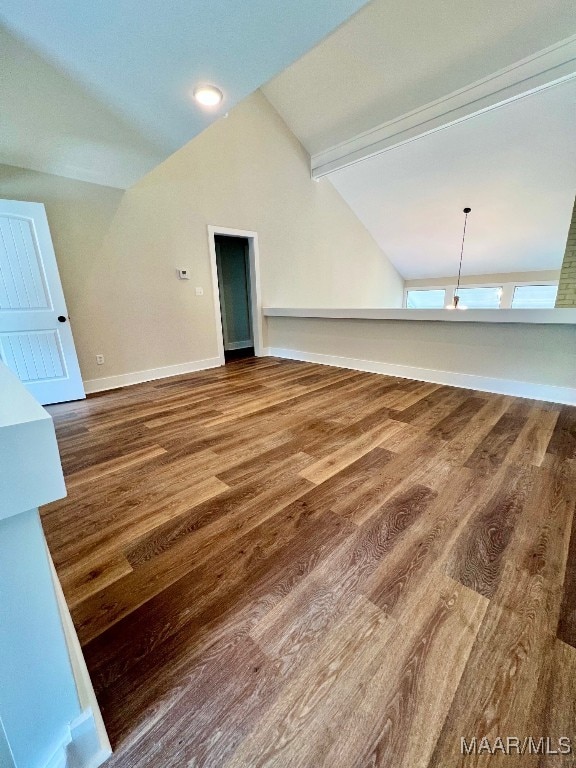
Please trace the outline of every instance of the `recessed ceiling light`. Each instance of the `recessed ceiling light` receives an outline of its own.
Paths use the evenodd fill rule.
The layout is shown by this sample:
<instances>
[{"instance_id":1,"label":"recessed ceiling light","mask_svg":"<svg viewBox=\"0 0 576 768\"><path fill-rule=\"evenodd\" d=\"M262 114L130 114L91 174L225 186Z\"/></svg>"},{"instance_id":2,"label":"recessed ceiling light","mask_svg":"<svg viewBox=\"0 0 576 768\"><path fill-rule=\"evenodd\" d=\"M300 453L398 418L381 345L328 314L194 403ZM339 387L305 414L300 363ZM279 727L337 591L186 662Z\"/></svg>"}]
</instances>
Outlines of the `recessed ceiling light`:
<instances>
[{"instance_id":1,"label":"recessed ceiling light","mask_svg":"<svg viewBox=\"0 0 576 768\"><path fill-rule=\"evenodd\" d=\"M221 103L223 99L223 92L214 85L201 85L194 89L193 96L196 101L203 106L213 107Z\"/></svg>"}]
</instances>

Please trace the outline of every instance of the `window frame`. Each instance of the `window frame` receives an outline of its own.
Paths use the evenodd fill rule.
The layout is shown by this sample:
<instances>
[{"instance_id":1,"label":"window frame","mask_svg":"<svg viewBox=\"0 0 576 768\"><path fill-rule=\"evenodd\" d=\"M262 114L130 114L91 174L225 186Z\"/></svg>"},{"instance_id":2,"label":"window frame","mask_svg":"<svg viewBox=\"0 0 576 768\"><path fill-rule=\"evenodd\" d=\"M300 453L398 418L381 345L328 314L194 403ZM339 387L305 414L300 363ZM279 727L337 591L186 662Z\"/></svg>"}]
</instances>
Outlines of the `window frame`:
<instances>
[{"instance_id":1,"label":"window frame","mask_svg":"<svg viewBox=\"0 0 576 768\"><path fill-rule=\"evenodd\" d=\"M445 291L445 287L441 286L429 287L409 287L404 289L403 307L405 308L417 310L426 309L429 311L432 309L443 309L445 306L445 301L442 305L442 307L436 308L422 308L408 307L407 305L409 292L424 291L431 291L431 290L439 292Z\"/></svg>"},{"instance_id":2,"label":"window frame","mask_svg":"<svg viewBox=\"0 0 576 768\"><path fill-rule=\"evenodd\" d=\"M542 280L536 281L532 280L530 281L496 282L469 283L461 284L460 288L502 288L502 294L498 309L512 309L512 302L515 288L521 286L542 286L549 285L558 286L558 280ZM410 309L407 307L408 291L421 290L444 290L445 296L444 307L452 303L456 289L456 284L447 283L440 285L433 285L405 286L403 294L403 309ZM415 308L410 311L423 311L423 310Z\"/></svg>"},{"instance_id":3,"label":"window frame","mask_svg":"<svg viewBox=\"0 0 576 768\"><path fill-rule=\"evenodd\" d=\"M514 283L510 299L510 309L515 309L512 305L515 289L518 287L523 287L527 286L531 287L550 286L554 286L558 287L559 283L558 281L540 281L538 282L530 281L528 282L522 282ZM529 309L541 309L533 307ZM518 309L527 309L525 308L515 308Z\"/></svg>"}]
</instances>

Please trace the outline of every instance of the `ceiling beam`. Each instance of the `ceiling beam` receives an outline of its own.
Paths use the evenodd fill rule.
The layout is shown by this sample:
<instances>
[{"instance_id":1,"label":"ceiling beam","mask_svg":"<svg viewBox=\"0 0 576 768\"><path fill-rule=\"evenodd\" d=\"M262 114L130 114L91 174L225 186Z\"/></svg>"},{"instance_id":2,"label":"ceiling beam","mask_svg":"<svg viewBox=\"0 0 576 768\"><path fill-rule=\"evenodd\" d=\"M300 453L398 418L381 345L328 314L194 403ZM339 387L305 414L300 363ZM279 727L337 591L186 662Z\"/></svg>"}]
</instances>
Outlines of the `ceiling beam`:
<instances>
[{"instance_id":1,"label":"ceiling beam","mask_svg":"<svg viewBox=\"0 0 576 768\"><path fill-rule=\"evenodd\" d=\"M316 179L419 138L538 91L548 88L576 77L576 34L468 86L346 140L311 156L311 176Z\"/></svg>"}]
</instances>

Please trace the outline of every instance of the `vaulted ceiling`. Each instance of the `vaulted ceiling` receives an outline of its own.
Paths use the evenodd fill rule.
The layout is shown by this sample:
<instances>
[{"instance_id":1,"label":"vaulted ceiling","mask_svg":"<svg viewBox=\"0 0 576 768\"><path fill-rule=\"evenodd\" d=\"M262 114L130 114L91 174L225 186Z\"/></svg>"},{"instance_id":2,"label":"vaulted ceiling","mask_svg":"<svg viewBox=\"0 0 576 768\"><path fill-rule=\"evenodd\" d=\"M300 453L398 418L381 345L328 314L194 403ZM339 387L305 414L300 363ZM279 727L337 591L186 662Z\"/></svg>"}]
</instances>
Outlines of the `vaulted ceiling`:
<instances>
[{"instance_id":1,"label":"vaulted ceiling","mask_svg":"<svg viewBox=\"0 0 576 768\"><path fill-rule=\"evenodd\" d=\"M264 92L308 151L313 154L466 86L576 33L576 13L573 0L477 0L472 3L454 0L372 0L351 19L265 86Z\"/></svg>"},{"instance_id":2,"label":"vaulted ceiling","mask_svg":"<svg viewBox=\"0 0 576 768\"><path fill-rule=\"evenodd\" d=\"M492 82L498 70L507 70L511 82L521 60L529 60L528 73L537 71L544 49L565 51L565 59L573 56L576 13L573 0L515 0L478 0L473 4L450 0L373 0L330 36L263 87L263 91L313 157L311 166L323 176L335 152L340 159L327 175L405 279L451 276L457 272L463 206L473 207L463 273L472 274L558 269L561 264L576 187L576 80L563 84L448 125L459 117L450 113L453 92L471 93L477 81ZM375 141L383 124L391 125L391 134L408 119L424 124L429 105L446 102L446 126L373 156L353 154L358 143ZM574 62L555 68L553 61L546 76L550 80L576 70ZM534 84L522 85L522 73L514 97ZM499 103L499 85L495 85L493 102ZM470 115L484 106L471 103Z\"/></svg>"},{"instance_id":3,"label":"vaulted ceiling","mask_svg":"<svg viewBox=\"0 0 576 768\"><path fill-rule=\"evenodd\" d=\"M192 138L254 90L297 59L365 4L366 0L319 0L287 3L282 0L141 0L101 0L90 2L37 0L32 6L19 0L0 0L0 21L4 28L0 41L2 59L0 161L120 187L126 186ZM191 99L191 89L200 82L215 83L226 95L218 111L204 112Z\"/></svg>"},{"instance_id":4,"label":"vaulted ceiling","mask_svg":"<svg viewBox=\"0 0 576 768\"><path fill-rule=\"evenodd\" d=\"M576 79L512 102L330 174L329 178L358 216L405 279L451 276L457 274L463 219L462 208L472 207L468 225L463 275L557 269L561 266L576 188Z\"/></svg>"},{"instance_id":5,"label":"vaulted ceiling","mask_svg":"<svg viewBox=\"0 0 576 768\"><path fill-rule=\"evenodd\" d=\"M479 0L471 5L455 0L318 0L285 4L282 0L101 0L96 3L38 0L33 10L20 0L0 0L0 104L0 162L118 187L128 187L259 86L310 153L318 153L444 97L563 40L576 31L574 0ZM573 140L574 88L568 84L517 101L330 174L331 180L405 278L452 275L455 270L462 206L473 206L465 273L557 268L560 262L576 181L575 145ZM191 98L191 89L200 82L215 82L225 93L224 103L216 111L204 112Z\"/></svg>"}]
</instances>

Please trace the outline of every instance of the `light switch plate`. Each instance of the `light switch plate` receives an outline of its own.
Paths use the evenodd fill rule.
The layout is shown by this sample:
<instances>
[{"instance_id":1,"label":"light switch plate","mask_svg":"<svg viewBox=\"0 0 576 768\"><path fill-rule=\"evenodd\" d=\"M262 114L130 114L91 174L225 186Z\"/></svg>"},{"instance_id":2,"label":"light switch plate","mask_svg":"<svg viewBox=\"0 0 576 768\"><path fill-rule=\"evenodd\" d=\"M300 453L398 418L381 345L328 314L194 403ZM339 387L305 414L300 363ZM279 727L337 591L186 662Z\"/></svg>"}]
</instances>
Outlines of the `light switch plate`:
<instances>
[{"instance_id":1,"label":"light switch plate","mask_svg":"<svg viewBox=\"0 0 576 768\"><path fill-rule=\"evenodd\" d=\"M195 289L195 293L197 296L201 296L205 293L204 292L202 287L196 287Z\"/></svg>"}]
</instances>

